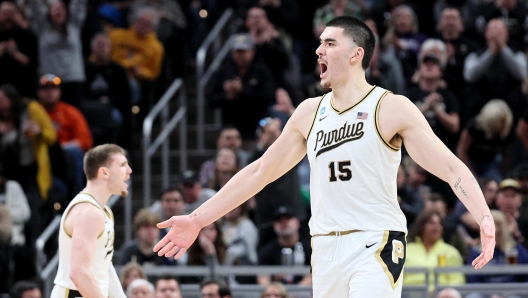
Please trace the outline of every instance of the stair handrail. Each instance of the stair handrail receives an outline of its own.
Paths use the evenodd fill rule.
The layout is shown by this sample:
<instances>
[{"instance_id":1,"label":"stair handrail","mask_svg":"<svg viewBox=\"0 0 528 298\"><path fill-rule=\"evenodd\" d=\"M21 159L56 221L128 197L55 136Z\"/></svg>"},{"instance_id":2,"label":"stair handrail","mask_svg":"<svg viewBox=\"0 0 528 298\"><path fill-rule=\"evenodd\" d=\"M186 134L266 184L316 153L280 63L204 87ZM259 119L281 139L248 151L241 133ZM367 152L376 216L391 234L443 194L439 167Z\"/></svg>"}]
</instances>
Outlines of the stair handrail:
<instances>
[{"instance_id":1,"label":"stair handrail","mask_svg":"<svg viewBox=\"0 0 528 298\"><path fill-rule=\"evenodd\" d=\"M197 105L197 150L202 152L205 148L205 94L204 89L199 86L205 85L201 82L203 75L212 67L212 63L208 68L208 70L205 69L206 58L210 48L212 45L214 47L212 53L218 56L221 42L221 33L225 28L229 26L230 36L235 32L234 23L234 9L228 8L223 13L212 29L204 40L204 41L197 51L196 58L196 63ZM225 42L224 45L229 43Z\"/></svg>"},{"instance_id":2,"label":"stair handrail","mask_svg":"<svg viewBox=\"0 0 528 298\"><path fill-rule=\"evenodd\" d=\"M187 168L187 121L186 117L187 109L186 97L183 86L183 80L179 78L174 80L170 87L167 89L160 99L147 115L143 122L143 137L142 141L143 159L143 202L145 207L150 206L151 196L151 181L152 177L151 168L151 159L161 145L162 184L163 189L169 188L170 178L169 164L170 162L169 147L170 145L168 139L171 133L179 123L179 144L180 172ZM178 108L175 114L169 120L169 107L171 100L179 91L178 104ZM161 131L153 142L152 140L152 131L154 120L161 115Z\"/></svg>"}]
</instances>

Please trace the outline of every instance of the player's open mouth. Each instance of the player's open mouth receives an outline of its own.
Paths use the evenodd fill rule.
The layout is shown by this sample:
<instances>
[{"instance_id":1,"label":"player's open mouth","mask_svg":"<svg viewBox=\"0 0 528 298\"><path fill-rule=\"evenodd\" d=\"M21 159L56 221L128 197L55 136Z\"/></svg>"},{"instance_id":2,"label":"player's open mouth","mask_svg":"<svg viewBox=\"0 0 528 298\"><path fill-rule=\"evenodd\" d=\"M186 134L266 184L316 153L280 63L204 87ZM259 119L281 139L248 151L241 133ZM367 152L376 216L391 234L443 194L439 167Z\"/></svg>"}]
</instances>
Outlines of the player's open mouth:
<instances>
[{"instance_id":1,"label":"player's open mouth","mask_svg":"<svg viewBox=\"0 0 528 298\"><path fill-rule=\"evenodd\" d=\"M320 77L322 78L326 72L327 70L327 66L325 62L321 60L318 60L318 62L320 66L321 70Z\"/></svg>"}]
</instances>

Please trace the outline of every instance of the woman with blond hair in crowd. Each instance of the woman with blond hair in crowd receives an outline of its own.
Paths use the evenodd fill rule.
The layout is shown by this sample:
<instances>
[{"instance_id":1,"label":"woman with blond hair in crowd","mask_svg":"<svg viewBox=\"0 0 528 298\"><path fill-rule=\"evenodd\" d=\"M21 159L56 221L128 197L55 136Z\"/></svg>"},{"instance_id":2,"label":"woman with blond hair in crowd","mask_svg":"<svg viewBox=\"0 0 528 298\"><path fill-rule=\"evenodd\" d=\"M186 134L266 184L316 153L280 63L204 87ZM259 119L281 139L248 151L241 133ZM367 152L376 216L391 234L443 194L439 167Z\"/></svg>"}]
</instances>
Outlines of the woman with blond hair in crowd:
<instances>
[{"instance_id":1,"label":"woman with blond hair in crowd","mask_svg":"<svg viewBox=\"0 0 528 298\"><path fill-rule=\"evenodd\" d=\"M126 293L126 291L129 285L133 280L138 279L146 279L146 276L141 266L135 261L131 261L121 268L119 278L123 289Z\"/></svg>"},{"instance_id":2,"label":"woman with blond hair in crowd","mask_svg":"<svg viewBox=\"0 0 528 298\"><path fill-rule=\"evenodd\" d=\"M494 99L485 104L477 116L469 120L462 132L457 147L457 155L473 173L477 177L487 177L497 181L501 181L503 177L503 169L509 169L509 162L508 149L512 141L513 134L511 134L513 122L513 116L512 112L504 100L500 99Z\"/></svg>"},{"instance_id":3,"label":"woman with blond hair in crowd","mask_svg":"<svg viewBox=\"0 0 528 298\"><path fill-rule=\"evenodd\" d=\"M261 295L260 298L289 298L289 296L288 292L286 288L282 283L278 282L272 282L272 283L267 286L266 286Z\"/></svg>"}]
</instances>

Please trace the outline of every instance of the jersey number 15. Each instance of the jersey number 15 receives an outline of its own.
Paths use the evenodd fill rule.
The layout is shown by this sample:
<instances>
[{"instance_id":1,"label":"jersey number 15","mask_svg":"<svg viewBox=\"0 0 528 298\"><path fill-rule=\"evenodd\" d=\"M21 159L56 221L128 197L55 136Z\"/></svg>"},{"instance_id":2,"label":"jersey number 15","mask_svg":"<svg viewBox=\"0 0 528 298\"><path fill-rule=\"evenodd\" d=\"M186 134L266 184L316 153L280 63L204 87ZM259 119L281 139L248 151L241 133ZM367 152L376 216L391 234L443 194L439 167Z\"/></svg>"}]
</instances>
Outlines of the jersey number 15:
<instances>
[{"instance_id":1,"label":"jersey number 15","mask_svg":"<svg viewBox=\"0 0 528 298\"><path fill-rule=\"evenodd\" d=\"M338 179L342 181L349 181L352 177L352 173L351 169L347 168L352 164L350 160L346 161L338 161L337 164L337 171L339 171L339 173L336 177L336 162L330 162L328 166L330 172L329 181L332 182L336 182Z\"/></svg>"}]
</instances>

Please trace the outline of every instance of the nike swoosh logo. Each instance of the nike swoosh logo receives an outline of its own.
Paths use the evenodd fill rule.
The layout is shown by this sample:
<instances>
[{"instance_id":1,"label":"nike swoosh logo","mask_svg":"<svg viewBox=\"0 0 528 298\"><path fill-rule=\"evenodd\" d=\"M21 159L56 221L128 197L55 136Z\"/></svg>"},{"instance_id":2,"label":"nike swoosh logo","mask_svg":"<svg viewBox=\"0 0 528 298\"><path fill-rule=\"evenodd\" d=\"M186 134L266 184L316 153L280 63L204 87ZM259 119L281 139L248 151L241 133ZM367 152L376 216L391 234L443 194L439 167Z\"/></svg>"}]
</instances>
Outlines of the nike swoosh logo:
<instances>
[{"instance_id":1,"label":"nike swoosh logo","mask_svg":"<svg viewBox=\"0 0 528 298\"><path fill-rule=\"evenodd\" d=\"M325 119L325 118L329 116L327 114L326 116L319 119L319 121L321 121Z\"/></svg>"},{"instance_id":2,"label":"nike swoosh logo","mask_svg":"<svg viewBox=\"0 0 528 298\"><path fill-rule=\"evenodd\" d=\"M369 248L376 244L378 242L376 242L370 245L367 245L364 247Z\"/></svg>"}]
</instances>

